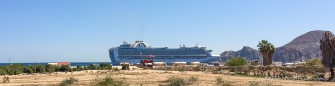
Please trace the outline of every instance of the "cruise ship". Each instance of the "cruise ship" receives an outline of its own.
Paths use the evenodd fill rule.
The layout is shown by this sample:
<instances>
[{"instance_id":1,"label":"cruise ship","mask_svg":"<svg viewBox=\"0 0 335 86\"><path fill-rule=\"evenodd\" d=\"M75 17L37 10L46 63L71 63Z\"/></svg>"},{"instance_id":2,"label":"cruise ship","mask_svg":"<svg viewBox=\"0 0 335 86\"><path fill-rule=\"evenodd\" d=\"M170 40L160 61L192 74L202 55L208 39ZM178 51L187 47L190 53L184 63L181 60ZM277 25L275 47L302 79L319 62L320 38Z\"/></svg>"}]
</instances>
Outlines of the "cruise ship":
<instances>
[{"instance_id":1,"label":"cruise ship","mask_svg":"<svg viewBox=\"0 0 335 86\"><path fill-rule=\"evenodd\" d=\"M112 63L114 64L118 64L121 62L134 63L140 63L140 60L147 59L151 59L155 62L166 62L167 64L171 64L174 62L184 62L188 63L195 62L207 63L207 62L215 60L215 56L214 58L211 54L212 50L207 50L206 47L197 45L193 47L187 47L184 45L180 45L180 47L178 48L158 47L153 47L142 41L135 41L135 43L128 43L125 41L118 47L113 47L109 49L109 55Z\"/></svg>"}]
</instances>

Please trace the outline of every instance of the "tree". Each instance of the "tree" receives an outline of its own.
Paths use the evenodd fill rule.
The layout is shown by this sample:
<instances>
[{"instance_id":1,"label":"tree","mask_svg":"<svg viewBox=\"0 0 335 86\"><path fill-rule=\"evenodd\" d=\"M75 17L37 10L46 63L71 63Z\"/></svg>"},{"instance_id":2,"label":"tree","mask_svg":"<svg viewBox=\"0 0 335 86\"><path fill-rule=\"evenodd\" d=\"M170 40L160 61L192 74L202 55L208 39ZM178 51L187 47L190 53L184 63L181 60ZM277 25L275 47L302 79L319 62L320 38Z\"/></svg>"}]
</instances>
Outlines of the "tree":
<instances>
[{"instance_id":1,"label":"tree","mask_svg":"<svg viewBox=\"0 0 335 86\"><path fill-rule=\"evenodd\" d=\"M266 40L261 40L257 46L262 55L263 59L263 64L264 66L269 65L273 64L272 63L272 57L275 51L276 50L274 46Z\"/></svg>"},{"instance_id":2,"label":"tree","mask_svg":"<svg viewBox=\"0 0 335 86\"><path fill-rule=\"evenodd\" d=\"M313 59L308 59L306 62L306 66L310 66L315 67L322 66L322 62L320 58L311 58Z\"/></svg>"},{"instance_id":3,"label":"tree","mask_svg":"<svg viewBox=\"0 0 335 86\"><path fill-rule=\"evenodd\" d=\"M226 65L229 66L243 66L248 64L247 60L245 59L247 58L241 57L235 57L237 58L233 58L227 61Z\"/></svg>"},{"instance_id":4,"label":"tree","mask_svg":"<svg viewBox=\"0 0 335 86\"><path fill-rule=\"evenodd\" d=\"M323 66L331 68L330 69L330 74L331 72L330 76L331 75L328 80L329 81L334 81L334 77L335 77L334 73L334 69L333 68L335 65L335 36L331 33L333 32L327 31L324 33L324 37L320 40L320 48L322 52L322 62Z\"/></svg>"},{"instance_id":5,"label":"tree","mask_svg":"<svg viewBox=\"0 0 335 86\"><path fill-rule=\"evenodd\" d=\"M72 71L69 65L61 65L59 69L59 71L64 72L72 72Z\"/></svg>"},{"instance_id":6,"label":"tree","mask_svg":"<svg viewBox=\"0 0 335 86\"><path fill-rule=\"evenodd\" d=\"M77 65L76 68L77 71L80 71L84 69L79 65Z\"/></svg>"},{"instance_id":7,"label":"tree","mask_svg":"<svg viewBox=\"0 0 335 86\"><path fill-rule=\"evenodd\" d=\"M130 70L129 65L130 64L121 64L122 68L120 69L125 70Z\"/></svg>"},{"instance_id":8,"label":"tree","mask_svg":"<svg viewBox=\"0 0 335 86\"><path fill-rule=\"evenodd\" d=\"M24 66L24 73L30 74L35 73L33 71L30 67L26 66Z\"/></svg>"},{"instance_id":9,"label":"tree","mask_svg":"<svg viewBox=\"0 0 335 86\"><path fill-rule=\"evenodd\" d=\"M92 70L96 70L97 68L97 66L93 64L89 64L87 68L87 69Z\"/></svg>"},{"instance_id":10,"label":"tree","mask_svg":"<svg viewBox=\"0 0 335 86\"><path fill-rule=\"evenodd\" d=\"M45 67L44 65L39 64L37 65L36 66L36 73L45 73L46 72Z\"/></svg>"},{"instance_id":11,"label":"tree","mask_svg":"<svg viewBox=\"0 0 335 86\"><path fill-rule=\"evenodd\" d=\"M45 66L46 72L52 73L56 71L55 66L50 64L46 64Z\"/></svg>"}]
</instances>

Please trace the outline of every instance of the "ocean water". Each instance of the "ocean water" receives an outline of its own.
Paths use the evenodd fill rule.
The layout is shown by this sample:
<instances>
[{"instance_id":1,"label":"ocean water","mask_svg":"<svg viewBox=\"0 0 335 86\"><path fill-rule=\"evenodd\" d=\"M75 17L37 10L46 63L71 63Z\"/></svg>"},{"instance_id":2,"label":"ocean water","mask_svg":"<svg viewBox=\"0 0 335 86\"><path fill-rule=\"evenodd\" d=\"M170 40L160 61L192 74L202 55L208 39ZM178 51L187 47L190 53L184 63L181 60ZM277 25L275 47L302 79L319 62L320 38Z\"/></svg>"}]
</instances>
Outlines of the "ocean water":
<instances>
[{"instance_id":1,"label":"ocean water","mask_svg":"<svg viewBox=\"0 0 335 86\"><path fill-rule=\"evenodd\" d=\"M113 65L119 65L117 64L113 64L110 62L70 62L70 66L75 66L79 65L80 66L89 66L87 65L92 64L99 65L99 63L107 63ZM6 66L12 64L23 64L25 66L33 65L37 65L42 64L40 65L45 65L49 63L58 63L56 62L37 62L35 63L0 63L0 66Z\"/></svg>"}]
</instances>

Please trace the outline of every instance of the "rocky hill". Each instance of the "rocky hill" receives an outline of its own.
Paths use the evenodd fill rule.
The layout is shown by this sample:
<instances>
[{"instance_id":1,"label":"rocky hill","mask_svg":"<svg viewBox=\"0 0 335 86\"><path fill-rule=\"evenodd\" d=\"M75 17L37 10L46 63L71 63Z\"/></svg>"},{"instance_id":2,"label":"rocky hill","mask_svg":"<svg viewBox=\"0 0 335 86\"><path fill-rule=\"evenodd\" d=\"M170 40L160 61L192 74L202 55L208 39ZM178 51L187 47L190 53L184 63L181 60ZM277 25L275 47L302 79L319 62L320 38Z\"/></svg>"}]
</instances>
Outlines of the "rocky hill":
<instances>
[{"instance_id":1,"label":"rocky hill","mask_svg":"<svg viewBox=\"0 0 335 86\"><path fill-rule=\"evenodd\" d=\"M291 62L298 61L304 61L304 60L316 57L321 57L321 51L319 48L320 44L319 42L323 35L325 31L319 30L314 30L316 31L311 31L304 34L294 39L290 42L283 46L276 48L276 51L273 58L273 61ZM246 57L248 61L255 60L262 61L262 57L260 53L257 49L253 49L247 46L244 46L241 50L237 51L226 51L222 53L221 54L222 59L225 61L226 61L231 58L240 56L245 57Z\"/></svg>"},{"instance_id":2,"label":"rocky hill","mask_svg":"<svg viewBox=\"0 0 335 86\"><path fill-rule=\"evenodd\" d=\"M262 60L261 55L261 53L259 51L248 46L244 46L241 50L237 51L226 51L220 54L222 58L223 61L227 61L228 59L241 56L242 57L247 57L245 58L249 61L256 60L260 61Z\"/></svg>"},{"instance_id":3,"label":"rocky hill","mask_svg":"<svg viewBox=\"0 0 335 86\"><path fill-rule=\"evenodd\" d=\"M311 31L304 34L296 38L292 41L285 45L276 49L273 60L276 61L288 62L297 61L304 61L304 60L316 57L321 57L321 51L319 47L320 45L319 41L321 40L323 36L325 31L317 30L313 31Z\"/></svg>"}]
</instances>

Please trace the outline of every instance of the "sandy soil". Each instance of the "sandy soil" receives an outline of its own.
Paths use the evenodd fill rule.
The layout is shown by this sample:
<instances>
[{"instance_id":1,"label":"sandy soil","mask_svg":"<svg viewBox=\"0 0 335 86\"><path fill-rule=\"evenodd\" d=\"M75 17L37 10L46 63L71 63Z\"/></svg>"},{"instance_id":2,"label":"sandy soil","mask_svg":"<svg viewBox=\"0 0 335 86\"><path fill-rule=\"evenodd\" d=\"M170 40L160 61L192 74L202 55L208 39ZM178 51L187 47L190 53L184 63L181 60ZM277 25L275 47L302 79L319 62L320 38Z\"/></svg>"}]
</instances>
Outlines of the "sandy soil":
<instances>
[{"instance_id":1,"label":"sandy soil","mask_svg":"<svg viewBox=\"0 0 335 86\"><path fill-rule=\"evenodd\" d=\"M173 71L151 70L143 70L134 66L135 70L130 70L117 72L113 72L106 70L91 70L75 72L69 72L67 73L61 72L49 74L42 74L20 75L15 75L9 76L11 82L7 83L0 83L0 86L50 86L54 85L55 86L65 79L71 77L77 78L79 81L72 86L90 86L95 84L99 80L103 78L107 75L112 75L110 76L119 80L124 80L128 82L132 86L139 86L143 83L143 86L159 86L159 84L166 83L165 81L172 76L178 76L187 79L191 76L197 76L198 80L190 86L221 86L215 82L218 77L222 77L222 79L230 83L234 86L247 86L253 81L260 82L260 85L264 85L269 84L273 85L292 86L335 86L335 82L308 81L284 80L271 79L259 78L243 76L229 75L217 74L213 74L210 72L193 72L187 71L189 72L182 73L178 71ZM0 80L1 79L6 76L0 76Z\"/></svg>"}]
</instances>

